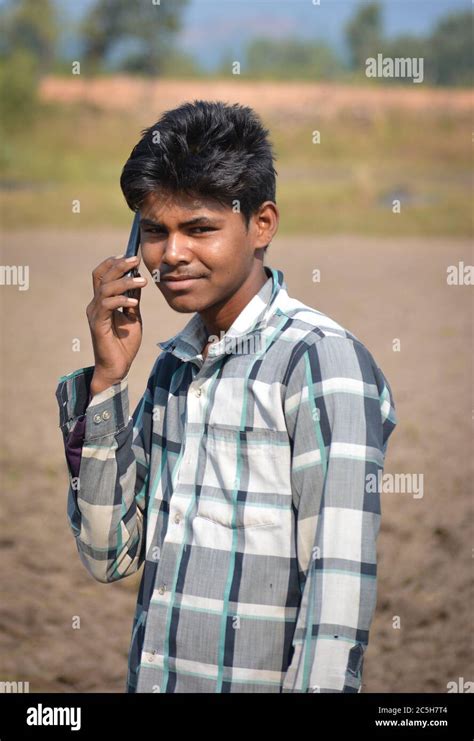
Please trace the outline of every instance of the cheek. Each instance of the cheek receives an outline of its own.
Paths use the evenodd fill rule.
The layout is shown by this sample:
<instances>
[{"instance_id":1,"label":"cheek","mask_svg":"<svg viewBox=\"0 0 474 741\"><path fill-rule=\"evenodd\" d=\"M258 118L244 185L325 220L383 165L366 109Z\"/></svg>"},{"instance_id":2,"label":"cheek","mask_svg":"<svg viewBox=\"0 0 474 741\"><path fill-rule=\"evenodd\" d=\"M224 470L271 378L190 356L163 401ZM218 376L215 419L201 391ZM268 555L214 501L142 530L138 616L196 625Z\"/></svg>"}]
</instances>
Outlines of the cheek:
<instances>
[{"instance_id":1,"label":"cheek","mask_svg":"<svg viewBox=\"0 0 474 741\"><path fill-rule=\"evenodd\" d=\"M154 249L149 246L141 246L140 249L141 262L139 266L139 270L142 275L147 271L153 279L153 274L157 272L159 266L161 261L161 254L158 254L156 249Z\"/></svg>"},{"instance_id":2,"label":"cheek","mask_svg":"<svg viewBox=\"0 0 474 741\"><path fill-rule=\"evenodd\" d=\"M151 263L156 261L156 251L153 247L149 242L142 242L140 245L139 253L141 256L143 262L148 268Z\"/></svg>"},{"instance_id":3,"label":"cheek","mask_svg":"<svg viewBox=\"0 0 474 741\"><path fill-rule=\"evenodd\" d=\"M200 246L196 251L196 256L216 274L220 274L225 275L230 274L235 275L245 271L252 256L249 251L244 235L241 232L229 230L220 234L207 244Z\"/></svg>"}]
</instances>

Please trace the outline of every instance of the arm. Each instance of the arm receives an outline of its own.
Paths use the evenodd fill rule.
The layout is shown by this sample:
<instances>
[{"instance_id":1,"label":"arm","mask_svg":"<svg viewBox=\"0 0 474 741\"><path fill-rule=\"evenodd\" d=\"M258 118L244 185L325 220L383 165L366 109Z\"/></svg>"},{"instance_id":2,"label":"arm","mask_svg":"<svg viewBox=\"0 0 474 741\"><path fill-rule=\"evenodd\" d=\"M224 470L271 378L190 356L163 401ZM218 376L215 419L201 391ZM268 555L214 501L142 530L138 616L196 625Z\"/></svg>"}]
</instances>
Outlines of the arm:
<instances>
[{"instance_id":1,"label":"arm","mask_svg":"<svg viewBox=\"0 0 474 741\"><path fill-rule=\"evenodd\" d=\"M376 603L376 543L381 517L380 496L377 485L370 487L371 480L383 467L388 438L396 424L395 410L390 387L368 350L359 342L346 337L326 336L301 351L289 370L285 398L285 415L292 445L292 494L296 513L296 535L298 567L302 594L293 641L293 653L282 687L283 692L360 692L364 656Z\"/></svg>"},{"instance_id":2,"label":"arm","mask_svg":"<svg viewBox=\"0 0 474 741\"><path fill-rule=\"evenodd\" d=\"M129 416L128 377L90 398L90 386L95 366L86 367L60 378L56 392L59 409L60 427L62 431L69 476L67 511L69 525L73 533L81 560L91 575L100 582L110 582L129 576L138 570L145 557L147 488L151 439L154 373L155 363L145 391L132 416Z\"/></svg>"}]
</instances>

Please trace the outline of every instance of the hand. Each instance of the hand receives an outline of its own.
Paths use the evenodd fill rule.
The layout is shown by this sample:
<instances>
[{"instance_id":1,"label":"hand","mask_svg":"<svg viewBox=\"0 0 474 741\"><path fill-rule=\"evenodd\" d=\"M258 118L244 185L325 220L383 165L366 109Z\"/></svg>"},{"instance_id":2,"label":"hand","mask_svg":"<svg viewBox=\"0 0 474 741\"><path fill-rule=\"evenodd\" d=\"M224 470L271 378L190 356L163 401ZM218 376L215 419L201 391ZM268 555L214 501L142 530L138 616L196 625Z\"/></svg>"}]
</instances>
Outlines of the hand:
<instances>
[{"instance_id":1,"label":"hand","mask_svg":"<svg viewBox=\"0 0 474 741\"><path fill-rule=\"evenodd\" d=\"M127 271L137 267L141 258L137 256L126 261L123 257L109 257L97 266L92 273L94 297L87 307L86 312L91 333L95 360L95 367L91 385L91 394L94 395L114 384L119 382L127 375L140 346L142 337L142 321L139 304L141 295L141 288L147 284L147 280L138 274L137 277L122 277ZM132 298L122 295L127 289L132 291ZM119 307L123 307L123 312L119 311Z\"/></svg>"}]
</instances>

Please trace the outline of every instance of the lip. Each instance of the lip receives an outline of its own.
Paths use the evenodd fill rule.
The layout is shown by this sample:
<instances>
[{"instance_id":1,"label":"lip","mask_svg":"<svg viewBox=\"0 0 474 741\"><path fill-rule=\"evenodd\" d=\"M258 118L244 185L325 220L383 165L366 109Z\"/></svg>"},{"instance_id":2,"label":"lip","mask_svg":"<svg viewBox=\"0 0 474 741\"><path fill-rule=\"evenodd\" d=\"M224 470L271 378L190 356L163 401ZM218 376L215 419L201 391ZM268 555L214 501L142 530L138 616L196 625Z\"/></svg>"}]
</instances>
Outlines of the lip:
<instances>
[{"instance_id":1,"label":"lip","mask_svg":"<svg viewBox=\"0 0 474 741\"><path fill-rule=\"evenodd\" d=\"M202 278L202 276L197 277L189 278L182 277L184 278L171 278L167 277L162 279L161 283L166 283L169 288L173 290L183 290L192 287L196 281Z\"/></svg>"}]
</instances>

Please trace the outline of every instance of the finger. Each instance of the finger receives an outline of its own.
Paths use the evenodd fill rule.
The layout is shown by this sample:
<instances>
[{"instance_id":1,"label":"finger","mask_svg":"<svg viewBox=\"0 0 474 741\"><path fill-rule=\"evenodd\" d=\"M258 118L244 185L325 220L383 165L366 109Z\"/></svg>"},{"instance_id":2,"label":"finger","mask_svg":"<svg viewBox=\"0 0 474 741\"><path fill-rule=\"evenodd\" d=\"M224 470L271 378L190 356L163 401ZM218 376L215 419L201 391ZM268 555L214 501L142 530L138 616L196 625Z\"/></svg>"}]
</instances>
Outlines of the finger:
<instances>
[{"instance_id":1,"label":"finger","mask_svg":"<svg viewBox=\"0 0 474 741\"><path fill-rule=\"evenodd\" d=\"M148 280L138 272L134 276L133 285L127 289L127 295L137 298L140 302L141 294L141 289L145 287L148 283Z\"/></svg>"},{"instance_id":2,"label":"finger","mask_svg":"<svg viewBox=\"0 0 474 741\"><path fill-rule=\"evenodd\" d=\"M103 321L110 318L110 314L115 310L121 307L132 307L136 305L137 299L121 295L117 296L113 296L105 298L99 302L96 318L99 321Z\"/></svg>"},{"instance_id":3,"label":"finger","mask_svg":"<svg viewBox=\"0 0 474 741\"><path fill-rule=\"evenodd\" d=\"M127 260L121 257L109 257L97 266L92 273L94 295L95 297L102 283L122 277L128 270L131 270L139 265L140 259L139 255Z\"/></svg>"},{"instance_id":4,"label":"finger","mask_svg":"<svg viewBox=\"0 0 474 741\"><path fill-rule=\"evenodd\" d=\"M123 312L127 318L132 319L136 319L141 320L140 304L141 294L141 287L130 290L130 297L138 301L137 305L128 305L123 307Z\"/></svg>"},{"instance_id":5,"label":"finger","mask_svg":"<svg viewBox=\"0 0 474 741\"><path fill-rule=\"evenodd\" d=\"M130 258L115 258L114 261L102 278L103 282L108 282L123 277L127 272L137 270L140 262L140 256L137 255Z\"/></svg>"},{"instance_id":6,"label":"finger","mask_svg":"<svg viewBox=\"0 0 474 741\"><path fill-rule=\"evenodd\" d=\"M95 296L103 276L109 270L116 258L110 257L102 261L92 272L93 290Z\"/></svg>"},{"instance_id":7,"label":"finger","mask_svg":"<svg viewBox=\"0 0 474 741\"><path fill-rule=\"evenodd\" d=\"M133 277L125 277L114 280L108 282L104 280L99 287L99 294L98 298L103 297L107 297L122 294L127 290L133 290L138 287L144 287L147 283L147 279L141 276Z\"/></svg>"}]
</instances>

